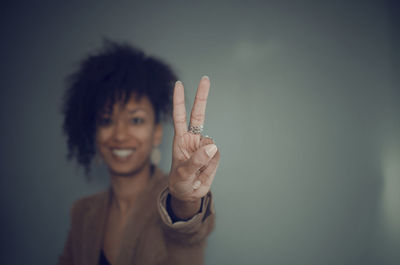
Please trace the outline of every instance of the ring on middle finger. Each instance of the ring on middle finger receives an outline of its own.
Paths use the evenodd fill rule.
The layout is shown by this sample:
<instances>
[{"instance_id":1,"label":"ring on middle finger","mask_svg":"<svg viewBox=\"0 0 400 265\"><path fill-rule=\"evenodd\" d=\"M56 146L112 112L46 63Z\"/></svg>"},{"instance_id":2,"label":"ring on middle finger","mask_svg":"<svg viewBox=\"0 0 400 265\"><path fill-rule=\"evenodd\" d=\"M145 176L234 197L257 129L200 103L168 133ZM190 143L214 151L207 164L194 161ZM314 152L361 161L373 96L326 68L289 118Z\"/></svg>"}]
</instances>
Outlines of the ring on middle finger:
<instances>
[{"instance_id":1,"label":"ring on middle finger","mask_svg":"<svg viewBox=\"0 0 400 265\"><path fill-rule=\"evenodd\" d=\"M199 126L193 125L190 124L189 127L188 132L193 134L200 135L202 133L203 129L203 125L197 125Z\"/></svg>"}]
</instances>

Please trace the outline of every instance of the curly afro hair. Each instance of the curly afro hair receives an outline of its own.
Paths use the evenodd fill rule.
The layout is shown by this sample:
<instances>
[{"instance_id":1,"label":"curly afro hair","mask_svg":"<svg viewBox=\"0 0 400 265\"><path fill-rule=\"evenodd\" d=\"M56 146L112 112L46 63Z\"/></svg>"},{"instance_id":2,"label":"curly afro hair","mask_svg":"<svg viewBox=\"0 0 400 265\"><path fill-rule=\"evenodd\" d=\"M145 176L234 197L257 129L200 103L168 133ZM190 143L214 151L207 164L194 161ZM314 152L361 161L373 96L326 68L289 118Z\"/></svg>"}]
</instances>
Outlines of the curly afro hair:
<instances>
[{"instance_id":1,"label":"curly afro hair","mask_svg":"<svg viewBox=\"0 0 400 265\"><path fill-rule=\"evenodd\" d=\"M170 115L171 111L173 83L178 79L175 74L169 66L157 58L145 55L144 52L127 44L122 44L106 40L102 49L84 59L81 63L78 70L67 78L67 88L63 100L62 112L64 116L63 131L67 135L68 160L76 158L77 162L84 167L87 177L90 171L91 162L96 153L95 138L97 127L97 122L101 114L105 112L110 112L115 102L123 101L125 105L132 95L140 99L143 95L148 98L154 108L156 124L160 122Z\"/></svg>"}]
</instances>

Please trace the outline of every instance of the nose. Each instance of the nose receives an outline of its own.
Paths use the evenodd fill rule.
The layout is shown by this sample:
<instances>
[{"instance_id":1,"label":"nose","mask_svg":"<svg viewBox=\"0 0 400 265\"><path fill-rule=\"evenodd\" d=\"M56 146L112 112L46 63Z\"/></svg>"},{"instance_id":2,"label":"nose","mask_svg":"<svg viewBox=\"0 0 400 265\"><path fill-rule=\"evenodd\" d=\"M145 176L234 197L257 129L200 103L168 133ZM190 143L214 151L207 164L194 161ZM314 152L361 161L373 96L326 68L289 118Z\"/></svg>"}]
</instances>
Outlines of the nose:
<instances>
[{"instance_id":1,"label":"nose","mask_svg":"<svg viewBox=\"0 0 400 265\"><path fill-rule=\"evenodd\" d=\"M121 142L125 141L128 137L128 129L124 122L120 120L120 121L117 122L114 128L114 130L113 137L116 141Z\"/></svg>"}]
</instances>

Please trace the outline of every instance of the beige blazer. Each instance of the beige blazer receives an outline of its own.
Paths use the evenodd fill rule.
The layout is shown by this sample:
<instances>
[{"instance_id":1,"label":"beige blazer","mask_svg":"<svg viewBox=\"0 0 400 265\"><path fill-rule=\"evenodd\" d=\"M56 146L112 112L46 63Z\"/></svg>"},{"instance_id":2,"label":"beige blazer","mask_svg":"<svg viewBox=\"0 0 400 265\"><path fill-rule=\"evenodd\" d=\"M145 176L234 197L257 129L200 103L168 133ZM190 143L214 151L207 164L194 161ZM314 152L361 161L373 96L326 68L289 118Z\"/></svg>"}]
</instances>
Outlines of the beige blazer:
<instances>
[{"instance_id":1,"label":"beige blazer","mask_svg":"<svg viewBox=\"0 0 400 265\"><path fill-rule=\"evenodd\" d=\"M201 212L188 221L173 223L166 210L166 199L168 194L167 185L167 178L157 168L148 186L139 197L136 207L129 219L122 245L118 258L118 263L112 265L144 264L148 265L187 264L203 264L206 238L213 229L215 217L211 193L204 198ZM103 236L111 198L113 196L111 188L110 189L79 200L74 203L71 209L71 222L69 234L63 252L59 257L58 264L63 265L71 264L78 265L93 265L98 264L101 250Z\"/></svg>"}]
</instances>

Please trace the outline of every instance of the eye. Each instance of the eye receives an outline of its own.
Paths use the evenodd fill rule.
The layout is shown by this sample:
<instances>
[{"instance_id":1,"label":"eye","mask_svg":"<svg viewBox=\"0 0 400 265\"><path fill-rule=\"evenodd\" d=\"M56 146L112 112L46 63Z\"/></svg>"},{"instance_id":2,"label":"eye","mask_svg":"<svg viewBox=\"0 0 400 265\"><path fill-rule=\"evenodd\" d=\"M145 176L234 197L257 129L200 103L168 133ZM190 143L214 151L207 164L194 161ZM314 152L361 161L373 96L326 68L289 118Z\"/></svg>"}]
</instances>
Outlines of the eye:
<instances>
[{"instance_id":1,"label":"eye","mask_svg":"<svg viewBox=\"0 0 400 265\"><path fill-rule=\"evenodd\" d=\"M139 117L135 117L131 119L132 124L137 125L143 124L145 121L143 118Z\"/></svg>"},{"instance_id":2,"label":"eye","mask_svg":"<svg viewBox=\"0 0 400 265\"><path fill-rule=\"evenodd\" d=\"M100 119L99 117L98 125L101 126L107 126L111 124L112 123L112 119L108 117L101 117Z\"/></svg>"}]
</instances>

